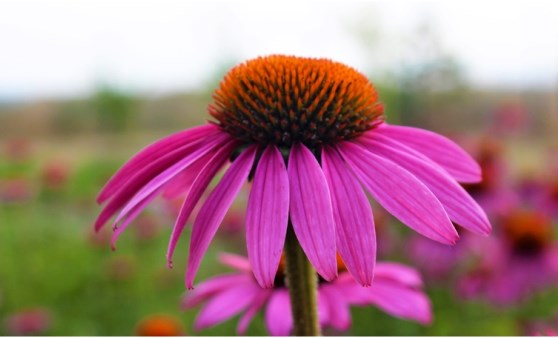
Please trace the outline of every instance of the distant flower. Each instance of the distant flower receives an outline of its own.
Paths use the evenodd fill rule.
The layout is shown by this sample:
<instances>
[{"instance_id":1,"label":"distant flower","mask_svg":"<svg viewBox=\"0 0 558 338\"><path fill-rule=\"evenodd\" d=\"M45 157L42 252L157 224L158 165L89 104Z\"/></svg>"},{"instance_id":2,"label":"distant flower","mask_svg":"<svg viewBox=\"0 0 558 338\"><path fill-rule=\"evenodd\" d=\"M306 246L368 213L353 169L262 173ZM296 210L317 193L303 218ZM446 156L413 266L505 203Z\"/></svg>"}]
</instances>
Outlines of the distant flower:
<instances>
[{"instance_id":1,"label":"distant flower","mask_svg":"<svg viewBox=\"0 0 558 338\"><path fill-rule=\"evenodd\" d=\"M51 327L52 317L49 310L42 308L32 308L15 313L7 317L4 322L6 331L8 335L37 335L44 334Z\"/></svg>"},{"instance_id":2,"label":"distant flower","mask_svg":"<svg viewBox=\"0 0 558 338\"><path fill-rule=\"evenodd\" d=\"M532 126L532 122L529 116L529 113L524 105L519 102L508 102L501 102L493 111L490 132L496 135L510 136L527 130Z\"/></svg>"},{"instance_id":3,"label":"distant flower","mask_svg":"<svg viewBox=\"0 0 558 338\"><path fill-rule=\"evenodd\" d=\"M36 194L31 181L25 178L14 178L12 179L0 180L0 203L14 204L27 202L33 198Z\"/></svg>"},{"instance_id":4,"label":"distant flower","mask_svg":"<svg viewBox=\"0 0 558 338\"><path fill-rule=\"evenodd\" d=\"M42 170L42 178L41 176L42 183L47 189L58 190L62 188L67 184L69 177L69 167L66 163L58 162L53 162L45 165Z\"/></svg>"},{"instance_id":5,"label":"distant flower","mask_svg":"<svg viewBox=\"0 0 558 338\"><path fill-rule=\"evenodd\" d=\"M217 276L199 284L196 289L187 293L183 300L183 307L188 309L205 302L194 323L195 329L199 330L213 326L225 321L238 314L243 313L237 327L237 334L243 335L255 314L265 307L265 320L267 328L272 335L289 335L292 329L293 323L288 291L284 284L284 275L282 263L277 273L275 287L271 289L262 289L254 278L248 260L241 256L222 254L221 259L222 263L234 268L237 272ZM351 324L350 305L365 306L374 305L393 316L426 324L430 323L432 319L431 306L428 297L421 291L422 283L421 278L415 270L397 263L377 263L375 273L375 278L371 287L365 288L356 283L345 270L341 260L339 278L332 282L320 279L318 290L318 313L320 324L324 327L329 327L342 331L348 330Z\"/></svg>"},{"instance_id":6,"label":"distant flower","mask_svg":"<svg viewBox=\"0 0 558 338\"><path fill-rule=\"evenodd\" d=\"M183 326L179 319L173 316L168 315L164 314L157 314L155 315L151 315L141 320L136 329L136 335L141 336L183 336L185 333Z\"/></svg>"},{"instance_id":7,"label":"distant flower","mask_svg":"<svg viewBox=\"0 0 558 338\"><path fill-rule=\"evenodd\" d=\"M558 316L554 316L554 318L547 320L531 320L523 325L522 334L530 336L558 336Z\"/></svg>"},{"instance_id":8,"label":"distant flower","mask_svg":"<svg viewBox=\"0 0 558 338\"><path fill-rule=\"evenodd\" d=\"M553 241L553 228L550 220L545 214L535 210L518 210L512 212L498 224L501 231L492 238L484 239L484 250L478 265L471 270L460 282L459 289L460 294L467 298L483 298L496 304L505 305L522 300L536 292L558 283L558 246Z\"/></svg>"},{"instance_id":9,"label":"distant flower","mask_svg":"<svg viewBox=\"0 0 558 338\"><path fill-rule=\"evenodd\" d=\"M32 154L31 143L29 139L20 138L18 139L14 139L10 140L5 143L4 148L3 154L8 161L17 163L24 162L29 160Z\"/></svg>"},{"instance_id":10,"label":"distant flower","mask_svg":"<svg viewBox=\"0 0 558 338\"><path fill-rule=\"evenodd\" d=\"M272 287L289 222L309 260L324 279L332 280L337 276L336 253L340 252L350 273L361 285L371 285L376 254L376 241L372 209L361 185L390 213L414 230L441 243L454 244L459 237L450 220L476 233L489 234L490 225L483 211L457 182L479 182L481 171L473 159L452 141L435 133L420 129L390 125L384 122L383 109L375 89L365 76L345 65L327 60L284 56L269 56L248 61L234 68L227 74L214 95L214 103L209 106L209 113L218 121L171 135L149 146L136 155L113 176L98 196L99 203L108 202L95 223L98 230L115 214L115 240L139 213L177 178L188 181L184 176L195 177L175 223L167 255L170 262L179 237L194 208L217 173L230 159L231 165L203 204L193 224L186 278L187 287L191 287L203 256L234 199L247 180L252 181L246 216L246 234L248 254L257 281L264 287Z\"/></svg>"},{"instance_id":11,"label":"distant flower","mask_svg":"<svg viewBox=\"0 0 558 338\"><path fill-rule=\"evenodd\" d=\"M481 206L487 213L490 218L498 217L506 213L513 205L517 203L517 198L508 181L508 169L503 158L503 147L499 141L489 136L484 136L477 141L475 147L474 156L476 160L480 165L482 173L482 180L476 183L471 183L463 184L466 190Z\"/></svg>"}]
</instances>

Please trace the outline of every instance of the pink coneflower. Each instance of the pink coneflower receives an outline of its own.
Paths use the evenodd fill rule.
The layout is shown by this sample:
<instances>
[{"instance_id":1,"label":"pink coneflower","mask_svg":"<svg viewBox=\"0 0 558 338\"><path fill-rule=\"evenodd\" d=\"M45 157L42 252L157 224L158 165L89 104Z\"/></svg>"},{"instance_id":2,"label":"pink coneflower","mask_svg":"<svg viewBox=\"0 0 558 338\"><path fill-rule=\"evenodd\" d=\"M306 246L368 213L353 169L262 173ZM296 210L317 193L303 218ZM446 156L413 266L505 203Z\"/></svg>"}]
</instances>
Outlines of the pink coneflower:
<instances>
[{"instance_id":1,"label":"pink coneflower","mask_svg":"<svg viewBox=\"0 0 558 338\"><path fill-rule=\"evenodd\" d=\"M214 102L209 105L209 112L217 121L177 133L157 142L138 153L111 178L98 197L100 203L107 203L96 222L97 230L118 212L115 222L115 240L137 215L179 175L195 177L174 226L168 251L169 264L177 241L192 211L214 177L230 161L230 166L203 204L193 224L186 278L187 287L191 287L202 258L233 200L245 182L252 182L247 208L246 233L248 254L256 278L263 287L272 287L289 223L309 260L324 279L331 280L337 276L336 255L338 250L353 277L364 286L372 283L376 246L372 210L363 188L390 213L411 228L428 237L446 244L453 244L459 239L451 220L471 231L487 235L490 225L483 211L457 182L476 182L480 180L480 168L473 159L451 140L432 132L415 128L390 125L384 122L383 107L373 86L364 75L345 65L328 60L275 55L251 60L237 66L228 73L213 96Z\"/></svg>"},{"instance_id":2,"label":"pink coneflower","mask_svg":"<svg viewBox=\"0 0 558 338\"><path fill-rule=\"evenodd\" d=\"M267 328L272 335L290 335L293 326L293 322L288 292L284 284L284 266L281 262L276 277L276 286L272 289L262 289L254 278L249 261L242 256L222 254L220 258L222 263L238 271L231 273L217 276L199 284L197 288L186 295L183 300L183 307L188 309L206 302L194 322L195 329L199 330L213 326L225 321L238 314L243 313L237 327L237 334L243 335L255 314L265 307L265 319ZM430 301L421 289L422 281L417 272L411 268L397 263L376 263L374 284L370 287L365 288L356 283L346 271L343 262L339 260L339 277L331 283L321 279L318 288L318 313L320 325L342 331L348 330L351 324L350 305L363 306L374 305L393 316L404 319L413 320L423 324L430 324L432 317Z\"/></svg>"},{"instance_id":3,"label":"pink coneflower","mask_svg":"<svg viewBox=\"0 0 558 338\"><path fill-rule=\"evenodd\" d=\"M21 311L8 316L4 322L7 335L37 335L44 334L51 327L52 321L51 312L47 309L39 307Z\"/></svg>"},{"instance_id":4,"label":"pink coneflower","mask_svg":"<svg viewBox=\"0 0 558 338\"><path fill-rule=\"evenodd\" d=\"M501 220L497 238L484 239L484 250L478 265L474 268L460 281L459 288L460 294L467 298L480 297L499 305L504 305L522 300L535 292L558 283L558 247L553 241L552 224L549 218L542 212L535 210L518 210L510 212L507 217Z\"/></svg>"}]
</instances>

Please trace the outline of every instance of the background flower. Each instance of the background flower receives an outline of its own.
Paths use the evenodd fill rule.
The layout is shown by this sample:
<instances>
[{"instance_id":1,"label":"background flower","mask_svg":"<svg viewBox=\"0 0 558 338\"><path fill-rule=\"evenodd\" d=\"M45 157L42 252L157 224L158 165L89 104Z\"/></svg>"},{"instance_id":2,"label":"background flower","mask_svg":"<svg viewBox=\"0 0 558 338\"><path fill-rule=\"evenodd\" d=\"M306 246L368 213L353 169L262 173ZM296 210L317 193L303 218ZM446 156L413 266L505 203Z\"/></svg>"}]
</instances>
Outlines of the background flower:
<instances>
[{"instance_id":1,"label":"background flower","mask_svg":"<svg viewBox=\"0 0 558 338\"><path fill-rule=\"evenodd\" d=\"M255 314L264 308L267 329L273 335L290 335L293 324L289 295L284 283L284 275L283 266L279 268L274 289L262 289L252 275L250 263L245 257L228 254L223 254L220 259L222 263L236 270L236 272L213 277L202 283L195 289L187 293L183 300L183 308L189 309L206 302L200 311L194 324L195 328L199 330L216 325L238 314L243 313L238 323L237 334L243 335ZM374 284L369 287L362 287L353 280L340 261L341 272L338 279L330 283L321 278L318 290L318 313L320 324L325 327L330 327L342 331L349 330L351 323L350 306L375 306L395 317L416 321L423 324L429 324L433 318L429 298L421 291L422 281L417 272L411 268L397 263L377 263Z\"/></svg>"}]
</instances>

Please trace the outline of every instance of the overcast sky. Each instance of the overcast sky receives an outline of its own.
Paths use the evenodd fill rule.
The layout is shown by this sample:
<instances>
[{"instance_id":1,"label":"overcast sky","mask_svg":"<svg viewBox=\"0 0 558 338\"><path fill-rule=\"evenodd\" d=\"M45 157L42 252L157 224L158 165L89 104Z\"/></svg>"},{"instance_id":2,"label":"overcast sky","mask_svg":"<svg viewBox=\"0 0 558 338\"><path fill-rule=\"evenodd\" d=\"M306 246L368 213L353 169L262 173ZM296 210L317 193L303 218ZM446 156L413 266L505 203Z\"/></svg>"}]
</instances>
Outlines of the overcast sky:
<instances>
[{"instance_id":1,"label":"overcast sky","mask_svg":"<svg viewBox=\"0 0 558 338\"><path fill-rule=\"evenodd\" d=\"M231 60L241 60L271 53L281 53L331 58L367 71L380 73L404 60L412 59L417 26L426 23L433 28L444 49L459 60L474 83L486 86L503 85L520 88L534 85L552 87L558 83L558 1L327 1L276 1L145 1L133 0L90 1L70 0L62 1L0 0L0 99L31 99L40 97L82 95L93 89L101 81L140 91L156 94L195 88ZM378 35L365 44L355 36L355 30L363 25Z\"/></svg>"}]
</instances>

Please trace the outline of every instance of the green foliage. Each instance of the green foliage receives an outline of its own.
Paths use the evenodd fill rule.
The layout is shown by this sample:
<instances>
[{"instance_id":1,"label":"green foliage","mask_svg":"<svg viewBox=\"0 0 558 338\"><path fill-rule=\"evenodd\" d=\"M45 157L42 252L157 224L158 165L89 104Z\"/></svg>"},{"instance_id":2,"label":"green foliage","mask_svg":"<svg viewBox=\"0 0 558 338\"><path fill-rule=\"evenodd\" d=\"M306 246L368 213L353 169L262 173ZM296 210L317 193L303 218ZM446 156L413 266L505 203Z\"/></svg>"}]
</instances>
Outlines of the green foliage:
<instances>
[{"instance_id":1,"label":"green foliage","mask_svg":"<svg viewBox=\"0 0 558 338\"><path fill-rule=\"evenodd\" d=\"M136 98L133 96L108 86L101 86L94 95L93 100L93 105L97 118L98 127L101 131L120 132L127 130L130 126L136 107Z\"/></svg>"}]
</instances>

